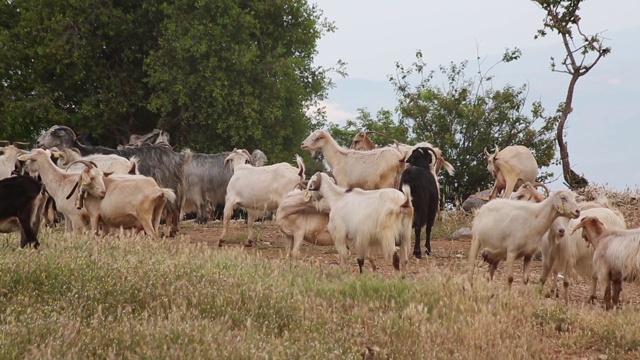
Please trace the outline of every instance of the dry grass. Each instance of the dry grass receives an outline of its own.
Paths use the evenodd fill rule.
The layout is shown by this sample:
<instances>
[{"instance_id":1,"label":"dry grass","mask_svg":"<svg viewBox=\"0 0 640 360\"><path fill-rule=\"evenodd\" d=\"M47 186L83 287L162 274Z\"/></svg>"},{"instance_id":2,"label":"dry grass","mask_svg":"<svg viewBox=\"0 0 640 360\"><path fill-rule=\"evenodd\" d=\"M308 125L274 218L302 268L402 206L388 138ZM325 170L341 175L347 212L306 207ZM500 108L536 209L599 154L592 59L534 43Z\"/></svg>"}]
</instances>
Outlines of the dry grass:
<instances>
[{"instance_id":1,"label":"dry grass","mask_svg":"<svg viewBox=\"0 0 640 360\"><path fill-rule=\"evenodd\" d=\"M0 358L191 358L362 359L364 354L369 358L420 359L491 359L638 358L640 354L640 315L634 306L627 306L618 311L606 312L599 306L564 306L562 302L544 298L538 285L518 285L509 290L500 282L487 283L480 275L471 285L458 266L434 268L405 276L366 273L358 275L335 266L319 266L311 261L291 262L285 259L265 259L259 252L249 253L238 248L217 248L194 243L185 238L155 241L147 238L95 240L89 237L65 237L58 230L43 230L40 251L18 250L15 234L0 250ZM436 231L443 234L471 219L454 216L445 218ZM629 223L638 226L637 206L630 200L622 203Z\"/></svg>"}]
</instances>

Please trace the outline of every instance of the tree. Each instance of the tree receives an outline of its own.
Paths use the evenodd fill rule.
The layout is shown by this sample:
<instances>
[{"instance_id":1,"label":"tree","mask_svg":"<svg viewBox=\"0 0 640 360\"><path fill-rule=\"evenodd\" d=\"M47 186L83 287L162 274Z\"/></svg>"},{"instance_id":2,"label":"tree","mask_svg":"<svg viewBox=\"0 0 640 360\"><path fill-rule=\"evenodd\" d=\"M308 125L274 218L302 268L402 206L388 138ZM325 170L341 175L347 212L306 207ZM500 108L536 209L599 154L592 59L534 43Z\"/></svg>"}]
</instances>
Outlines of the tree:
<instances>
[{"instance_id":1,"label":"tree","mask_svg":"<svg viewBox=\"0 0 640 360\"><path fill-rule=\"evenodd\" d=\"M551 60L551 71L569 74L571 77L564 102L559 104L558 112L559 121L556 132L556 139L560 149L560 158L562 163L563 175L567 186L572 189L582 188L588 185L588 181L582 176L577 174L571 169L567 142L564 139L564 128L568 117L572 110L572 102L576 83L580 77L585 75L605 56L611 52L611 48L604 46L604 40L601 33L593 35L586 35L580 27L580 18L578 14L582 0L534 0L546 13L543 23L543 28L538 30L535 38L547 36L547 30L555 32L561 36L566 54L561 62L562 68L557 68L553 56ZM578 44L576 44L574 37L576 31L579 38Z\"/></svg>"},{"instance_id":2,"label":"tree","mask_svg":"<svg viewBox=\"0 0 640 360\"><path fill-rule=\"evenodd\" d=\"M516 88L508 84L496 91L489 85L492 78L487 72L482 73L480 58L478 64L478 75L473 78L464 78L468 61L438 67L438 71L445 79L445 85L439 86L431 84L436 71L428 71L420 50L416 54L416 61L408 68L396 63L396 74L389 77L398 96L400 120L411 126L410 137L415 141L427 141L442 149L444 156L454 167L457 173L453 176L442 174L444 184L443 195L446 201L451 203L464 199L471 194L491 186L493 179L486 169L486 161L483 154L483 148L493 149L494 144L501 148L516 144L527 146L532 150L540 166L549 166L556 152L553 137L557 119L543 117L544 110L540 102L534 102L531 107L531 116L524 114L527 90L525 85ZM494 66L516 60L520 57L520 50L506 50L502 58ZM414 87L411 82L417 78L420 82ZM541 182L550 174L543 174Z\"/></svg>"},{"instance_id":3,"label":"tree","mask_svg":"<svg viewBox=\"0 0 640 360\"><path fill-rule=\"evenodd\" d=\"M0 115L0 133L18 141L54 124L64 124L82 132L91 132L101 145L114 146L127 140L131 133L145 133L157 127L169 132L175 145L203 152L217 152L239 147L265 149L271 161L290 161L309 130L322 124L323 118L306 115L307 108L326 96L326 91L332 84L327 72L342 69L326 69L313 65L317 41L323 34L334 30L333 24L324 19L317 5L309 5L305 0L243 1L222 0L216 1L169 0L98 2L88 0L34 1L16 0L0 3Z\"/></svg>"},{"instance_id":4,"label":"tree","mask_svg":"<svg viewBox=\"0 0 640 360\"><path fill-rule=\"evenodd\" d=\"M358 133L365 130L375 131L378 133L370 136L372 142L378 146L383 146L397 141L405 143L409 142L409 129L404 121L395 122L392 111L384 109L380 109L377 113L375 118L372 117L370 111L361 107L355 120L348 119L343 127L333 123L328 125L328 130L337 142L348 149L351 145L353 137Z\"/></svg>"}]
</instances>

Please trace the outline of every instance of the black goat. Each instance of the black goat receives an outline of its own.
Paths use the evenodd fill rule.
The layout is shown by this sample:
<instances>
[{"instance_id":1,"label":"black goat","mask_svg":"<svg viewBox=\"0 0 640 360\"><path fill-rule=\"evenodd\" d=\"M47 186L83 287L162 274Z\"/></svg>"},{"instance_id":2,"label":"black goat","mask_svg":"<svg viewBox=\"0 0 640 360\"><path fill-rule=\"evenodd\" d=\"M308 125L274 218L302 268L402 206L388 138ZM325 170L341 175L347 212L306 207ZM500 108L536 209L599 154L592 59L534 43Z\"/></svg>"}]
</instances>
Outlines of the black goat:
<instances>
[{"instance_id":1,"label":"black goat","mask_svg":"<svg viewBox=\"0 0 640 360\"><path fill-rule=\"evenodd\" d=\"M65 126L56 125L40 136L36 143L37 147L49 149L55 147L59 149L72 148L77 148L83 156L94 154L115 154L128 159L135 155L139 160L139 173L153 178L161 188L171 188L176 195L175 203L167 202L165 206L166 214L166 225L170 228L169 236L173 236L177 233L180 217L185 195L185 182L184 178L185 168L192 156L191 152L183 153L176 152L166 146L151 146L124 148L119 150L98 146L83 145L78 141L73 130Z\"/></svg>"},{"instance_id":2,"label":"black goat","mask_svg":"<svg viewBox=\"0 0 640 360\"><path fill-rule=\"evenodd\" d=\"M415 149L405 161L410 165L402 172L399 188L401 190L403 185L409 185L411 191L414 214L412 227L414 228L415 234L414 256L417 258L422 258L420 246L420 236L422 228L426 226L426 254L431 255L431 246L430 242L431 232L436 216L438 210L439 196L437 180L429 169L433 158L437 158L433 149L428 147L420 147Z\"/></svg>"},{"instance_id":3,"label":"black goat","mask_svg":"<svg viewBox=\"0 0 640 360\"><path fill-rule=\"evenodd\" d=\"M0 180L0 231L5 233L17 231L21 231L21 242L20 246L23 248L31 244L36 250L39 245L37 237L47 197L42 184L33 178L26 176L14 176Z\"/></svg>"}]
</instances>

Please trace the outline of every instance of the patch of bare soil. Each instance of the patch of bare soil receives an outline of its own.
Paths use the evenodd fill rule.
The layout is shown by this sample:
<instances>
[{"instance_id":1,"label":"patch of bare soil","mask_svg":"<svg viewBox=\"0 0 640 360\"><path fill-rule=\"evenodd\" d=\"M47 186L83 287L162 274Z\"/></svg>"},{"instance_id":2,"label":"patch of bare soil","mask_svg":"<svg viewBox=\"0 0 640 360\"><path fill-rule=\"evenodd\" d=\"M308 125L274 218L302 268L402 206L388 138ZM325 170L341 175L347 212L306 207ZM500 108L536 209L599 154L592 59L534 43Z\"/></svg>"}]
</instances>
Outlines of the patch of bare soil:
<instances>
[{"instance_id":1,"label":"patch of bare soil","mask_svg":"<svg viewBox=\"0 0 640 360\"><path fill-rule=\"evenodd\" d=\"M217 246L222 229L222 224L218 221L202 225L196 224L192 221L181 222L180 235L187 237L192 243L204 243L211 247L223 251L227 248L238 247L249 253L258 255L262 258L275 260L285 258L287 253L287 241L273 221L259 222L254 225L254 238L259 240L251 247L245 247L244 243L247 237L247 226L241 221L232 221L227 233L227 240L222 248ZM468 274L468 254L470 246L470 238L458 240L432 239L432 255L420 260L411 256L407 272L407 277L426 278L431 273L438 271L445 271L453 273ZM308 262L320 266L339 266L339 258L333 246L319 246L303 243L301 250L301 257L298 261ZM569 303L573 306L602 306L603 289L597 288L597 299L595 304L586 303L591 291L591 280L579 277L571 282L569 289ZM640 307L640 298L637 285L624 283L620 301L627 306ZM537 256L531 267L529 286L536 286L541 272L542 262ZM380 258L376 262L378 275L389 278L394 272L391 263ZM524 286L522 280L522 261L517 261L514 265L514 287ZM506 272L505 263L501 261L493 281L506 286ZM488 271L487 265L479 257L474 276L485 278ZM356 260L353 256L348 263L351 270L354 274L359 272ZM561 297L556 301L562 301L563 287L562 280L558 279L558 287ZM365 271L372 271L368 261L365 261ZM548 291L551 279L550 275L545 286L545 291ZM422 246L424 250L424 239Z\"/></svg>"}]
</instances>

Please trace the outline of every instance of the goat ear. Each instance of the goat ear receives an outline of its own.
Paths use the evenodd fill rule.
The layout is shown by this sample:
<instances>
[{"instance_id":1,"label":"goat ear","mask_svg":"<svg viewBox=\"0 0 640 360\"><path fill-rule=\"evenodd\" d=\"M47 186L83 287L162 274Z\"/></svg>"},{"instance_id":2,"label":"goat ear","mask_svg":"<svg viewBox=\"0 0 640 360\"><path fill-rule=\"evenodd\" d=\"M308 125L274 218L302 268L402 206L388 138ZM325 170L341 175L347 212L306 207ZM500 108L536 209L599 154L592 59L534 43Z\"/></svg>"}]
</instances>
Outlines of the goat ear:
<instances>
[{"instance_id":1,"label":"goat ear","mask_svg":"<svg viewBox=\"0 0 640 360\"><path fill-rule=\"evenodd\" d=\"M82 183L83 186L86 185L90 184L92 180L89 174L85 171L84 170L81 174L81 178L80 179Z\"/></svg>"},{"instance_id":2,"label":"goat ear","mask_svg":"<svg viewBox=\"0 0 640 360\"><path fill-rule=\"evenodd\" d=\"M581 222L576 225L573 229L571 233L572 235L578 230L584 227L585 219L584 217Z\"/></svg>"}]
</instances>

